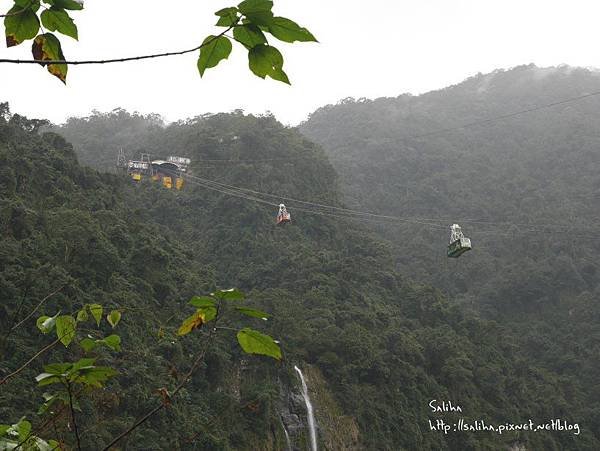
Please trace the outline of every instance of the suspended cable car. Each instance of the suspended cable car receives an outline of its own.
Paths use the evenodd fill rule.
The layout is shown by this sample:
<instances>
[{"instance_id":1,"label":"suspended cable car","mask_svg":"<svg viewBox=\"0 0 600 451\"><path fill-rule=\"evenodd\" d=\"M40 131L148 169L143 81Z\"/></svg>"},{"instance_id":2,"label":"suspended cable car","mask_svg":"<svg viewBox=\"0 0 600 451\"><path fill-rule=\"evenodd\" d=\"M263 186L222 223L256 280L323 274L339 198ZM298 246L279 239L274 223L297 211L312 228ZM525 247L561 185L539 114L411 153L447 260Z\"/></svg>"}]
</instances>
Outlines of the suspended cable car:
<instances>
[{"instance_id":1,"label":"suspended cable car","mask_svg":"<svg viewBox=\"0 0 600 451\"><path fill-rule=\"evenodd\" d=\"M282 225L286 223L291 222L291 216L289 212L287 212L287 210L284 204L280 204L279 207L279 211L277 215L276 224L278 225Z\"/></svg>"},{"instance_id":2,"label":"suspended cable car","mask_svg":"<svg viewBox=\"0 0 600 451\"><path fill-rule=\"evenodd\" d=\"M472 249L471 242L469 238L464 237L461 228L458 224L453 224L451 227L451 233L450 242L447 253L448 257L453 258L457 258L465 252Z\"/></svg>"}]
</instances>

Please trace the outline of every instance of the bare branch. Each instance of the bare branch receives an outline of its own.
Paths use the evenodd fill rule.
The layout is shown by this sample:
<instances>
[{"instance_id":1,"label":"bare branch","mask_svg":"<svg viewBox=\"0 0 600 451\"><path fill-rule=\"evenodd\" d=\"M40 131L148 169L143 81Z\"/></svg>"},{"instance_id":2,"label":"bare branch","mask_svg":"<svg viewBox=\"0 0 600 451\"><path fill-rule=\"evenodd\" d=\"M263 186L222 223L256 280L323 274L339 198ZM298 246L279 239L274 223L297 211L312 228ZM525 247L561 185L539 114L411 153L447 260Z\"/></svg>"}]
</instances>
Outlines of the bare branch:
<instances>
[{"instance_id":1,"label":"bare branch","mask_svg":"<svg viewBox=\"0 0 600 451\"><path fill-rule=\"evenodd\" d=\"M234 24L221 33L208 40L200 45L190 49L177 51L130 57L99 60L80 60L76 61L60 60L41 60L31 59L27 60L11 59L0 59L0 63L29 64L41 64L45 65L54 64L80 65L101 64L115 63L157 58L169 56L181 55L194 52L208 45L217 39L223 36L229 31L234 28Z\"/></svg>"}]
</instances>

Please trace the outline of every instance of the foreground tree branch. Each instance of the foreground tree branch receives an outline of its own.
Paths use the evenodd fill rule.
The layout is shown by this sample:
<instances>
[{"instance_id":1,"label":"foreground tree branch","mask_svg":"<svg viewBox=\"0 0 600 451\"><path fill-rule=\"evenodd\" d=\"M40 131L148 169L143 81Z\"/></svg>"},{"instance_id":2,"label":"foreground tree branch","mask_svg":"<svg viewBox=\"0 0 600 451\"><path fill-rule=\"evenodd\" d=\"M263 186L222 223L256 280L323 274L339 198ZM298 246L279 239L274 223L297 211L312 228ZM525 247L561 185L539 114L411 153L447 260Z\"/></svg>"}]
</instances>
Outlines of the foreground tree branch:
<instances>
[{"instance_id":1,"label":"foreground tree branch","mask_svg":"<svg viewBox=\"0 0 600 451\"><path fill-rule=\"evenodd\" d=\"M39 64L48 65L55 64L78 65L103 64L126 62L180 55L195 52L207 46L235 27L232 25L221 33L212 37L212 38L193 48L179 51L166 52L146 55L120 58L93 60L54 60L32 59L25 60L15 59L8 59L4 58L0 59L0 63L29 64Z\"/></svg>"}]
</instances>

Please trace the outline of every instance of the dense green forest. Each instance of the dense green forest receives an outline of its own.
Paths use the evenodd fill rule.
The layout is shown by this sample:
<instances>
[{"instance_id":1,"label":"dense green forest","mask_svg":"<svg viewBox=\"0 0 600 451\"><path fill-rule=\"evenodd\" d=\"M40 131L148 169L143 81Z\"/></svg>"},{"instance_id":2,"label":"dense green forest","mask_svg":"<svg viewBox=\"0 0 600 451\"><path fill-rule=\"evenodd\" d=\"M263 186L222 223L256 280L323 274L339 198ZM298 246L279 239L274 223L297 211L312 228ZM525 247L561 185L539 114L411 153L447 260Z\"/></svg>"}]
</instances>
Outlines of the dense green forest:
<instances>
[{"instance_id":1,"label":"dense green forest","mask_svg":"<svg viewBox=\"0 0 600 451\"><path fill-rule=\"evenodd\" d=\"M254 305L274 315L269 322L254 320L257 326L279 340L284 354L282 362L243 355L231 334L219 333L201 368L171 405L130 435L117 449L286 450L284 426L295 450L307 448L306 415L294 364L305 372L315 409L321 449L422 450L569 449L594 450L600 448L600 414L595 377L598 373L597 240L587 240L593 226L593 196L600 188L593 174L599 158L595 143L592 100L508 122L420 138L409 137L591 90L597 76L587 71L521 69L471 78L461 85L421 96L346 102L319 110L299 129L281 126L272 116L257 117L241 113L207 115L167 125L156 115L145 116L120 110L72 119L60 127L49 127L5 110L0 120L1 204L0 284L2 331L0 377L15 370L50 340L35 328L35 317L11 334L6 331L45 296L64 286L38 313L72 312L91 301L122 310L120 353L98 350L98 358L120 371L103 389L81 397L78 414L84 449L99 449L157 401L160 387L170 387L191 365L190 358L203 341L202 332L181 339L173 334L188 312L186 302L191 296L234 286L244 290ZM367 222L301 210L302 204L289 202L293 224L278 229L274 224L275 207L208 188L190 178L182 191L164 189L147 179L136 185L113 167L120 147L132 158L143 151L157 157L176 155L191 157L193 176L291 198L409 218L434 218L441 228L418 224ZM81 349L55 347L0 388L0 423L13 424L26 415L36 429L51 413L36 414L45 389L36 387L34 378L46 363L81 357ZM463 408L462 418L500 424L561 418L581 425L581 435L564 432L443 432L430 430L428 419L456 420L459 415L430 413L430 400L451 400ZM444 256L449 234L446 223L461 222L475 249L454 263ZM70 422L61 418L40 437L62 439L68 449L74 445ZM576 239L555 224L572 225Z\"/></svg>"},{"instance_id":2,"label":"dense green forest","mask_svg":"<svg viewBox=\"0 0 600 451\"><path fill-rule=\"evenodd\" d=\"M405 94L394 98L347 100L316 110L300 128L304 135L322 145L339 174L345 201L352 207L432 224L380 221L372 226L391 242L398 272L442 289L456 302L512 329L529 361L534 361L586 392L591 405L600 399L597 388L600 297L599 261L600 243L597 226L600 186L598 175L600 156L599 98L593 96L530 113L466 127L460 126L600 91L600 73L588 69L568 67L539 68L533 65L474 76L455 86L417 96ZM443 259L451 223L458 222L473 241L473 251L454 262ZM599 434L600 424L597 412L585 419L590 429Z\"/></svg>"}]
</instances>

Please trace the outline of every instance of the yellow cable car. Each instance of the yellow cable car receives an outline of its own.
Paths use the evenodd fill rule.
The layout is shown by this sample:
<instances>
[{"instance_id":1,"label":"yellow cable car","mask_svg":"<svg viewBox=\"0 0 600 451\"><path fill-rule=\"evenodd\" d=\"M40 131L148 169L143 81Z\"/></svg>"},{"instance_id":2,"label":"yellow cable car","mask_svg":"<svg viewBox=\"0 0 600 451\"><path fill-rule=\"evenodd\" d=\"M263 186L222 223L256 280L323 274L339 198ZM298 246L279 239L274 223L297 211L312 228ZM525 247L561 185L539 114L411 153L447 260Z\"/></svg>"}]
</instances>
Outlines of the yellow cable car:
<instances>
[{"instance_id":1,"label":"yellow cable car","mask_svg":"<svg viewBox=\"0 0 600 451\"><path fill-rule=\"evenodd\" d=\"M176 180L175 186L177 190L181 190L183 188L184 184L184 179L181 177L177 177Z\"/></svg>"},{"instance_id":2,"label":"yellow cable car","mask_svg":"<svg viewBox=\"0 0 600 451\"><path fill-rule=\"evenodd\" d=\"M172 181L171 177L163 177L162 180L163 186L169 189L173 188L172 187Z\"/></svg>"},{"instance_id":3,"label":"yellow cable car","mask_svg":"<svg viewBox=\"0 0 600 451\"><path fill-rule=\"evenodd\" d=\"M140 181L141 179L141 174L139 173L132 173L132 179L135 181Z\"/></svg>"}]
</instances>

